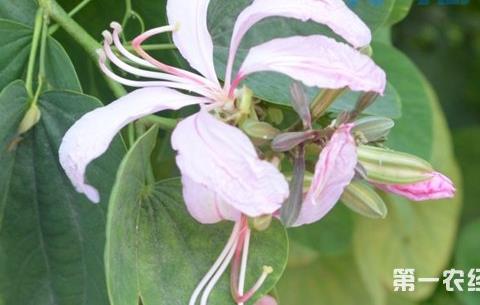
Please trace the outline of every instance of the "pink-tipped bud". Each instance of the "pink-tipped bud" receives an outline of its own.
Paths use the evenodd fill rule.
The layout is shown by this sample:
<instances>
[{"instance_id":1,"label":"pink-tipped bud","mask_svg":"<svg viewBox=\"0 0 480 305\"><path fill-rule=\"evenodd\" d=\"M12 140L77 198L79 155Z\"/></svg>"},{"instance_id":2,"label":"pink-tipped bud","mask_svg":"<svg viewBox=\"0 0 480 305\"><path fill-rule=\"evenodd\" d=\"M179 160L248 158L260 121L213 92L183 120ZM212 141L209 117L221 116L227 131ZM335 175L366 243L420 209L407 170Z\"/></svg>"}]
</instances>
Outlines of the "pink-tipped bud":
<instances>
[{"instance_id":1,"label":"pink-tipped bud","mask_svg":"<svg viewBox=\"0 0 480 305\"><path fill-rule=\"evenodd\" d=\"M379 184L375 185L382 190L402 196L414 201L419 201L441 199L454 197L456 190L452 182L449 178L438 172L433 172L431 178L425 181L411 184L392 184L394 185Z\"/></svg>"},{"instance_id":2,"label":"pink-tipped bud","mask_svg":"<svg viewBox=\"0 0 480 305\"><path fill-rule=\"evenodd\" d=\"M254 304L257 305L276 305L278 304L276 300L272 297L268 295L263 297Z\"/></svg>"}]
</instances>

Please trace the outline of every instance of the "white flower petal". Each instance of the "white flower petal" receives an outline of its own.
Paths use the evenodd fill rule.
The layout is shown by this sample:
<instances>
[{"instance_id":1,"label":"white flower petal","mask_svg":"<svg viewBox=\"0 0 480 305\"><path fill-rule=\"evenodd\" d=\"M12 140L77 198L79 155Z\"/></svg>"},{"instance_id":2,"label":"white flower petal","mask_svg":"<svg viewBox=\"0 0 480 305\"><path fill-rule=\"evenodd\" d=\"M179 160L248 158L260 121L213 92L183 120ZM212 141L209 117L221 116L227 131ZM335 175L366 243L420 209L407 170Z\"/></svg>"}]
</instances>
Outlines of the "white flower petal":
<instances>
[{"instance_id":1,"label":"white flower petal","mask_svg":"<svg viewBox=\"0 0 480 305\"><path fill-rule=\"evenodd\" d=\"M371 40L371 32L365 23L353 12L348 7L343 0L256 0L242 12L237 19L234 28L230 48L229 60L228 65L230 70L234 61L234 57L242 39L247 32L253 25L266 18L270 17L279 16L298 19L305 21L312 20L318 23L325 24L337 34L355 47L362 47L369 44Z\"/></svg>"},{"instance_id":2,"label":"white flower petal","mask_svg":"<svg viewBox=\"0 0 480 305\"><path fill-rule=\"evenodd\" d=\"M250 217L254 217L275 212L287 197L289 192L287 182L281 173L270 163L259 159L253 145L245 134L238 129L222 122L209 114L205 109L179 123L172 136L172 146L178 152L177 162L182 174L197 183L205 186L216 194L225 202Z\"/></svg>"},{"instance_id":3,"label":"white flower petal","mask_svg":"<svg viewBox=\"0 0 480 305\"><path fill-rule=\"evenodd\" d=\"M194 68L207 78L219 85L217 76L215 71L213 59L213 43L207 27L207 15L209 0L169 0L167 3L167 14L170 24L179 27L173 34L173 40L176 46L182 55L190 64Z\"/></svg>"},{"instance_id":4,"label":"white flower petal","mask_svg":"<svg viewBox=\"0 0 480 305\"><path fill-rule=\"evenodd\" d=\"M168 109L176 110L188 105L204 103L206 99L186 95L174 90L162 87L150 87L136 90L108 105L94 110L86 114L69 129L63 139L59 151L60 162L70 180L78 192L83 193L92 201L98 203L100 199L97 190L85 182L85 172L89 163L104 153L117 133L127 124L146 115Z\"/></svg>"},{"instance_id":5,"label":"white flower petal","mask_svg":"<svg viewBox=\"0 0 480 305\"><path fill-rule=\"evenodd\" d=\"M264 71L272 71L282 73L302 82L306 85L334 89L348 87L355 91L373 91L383 94L386 83L386 76L384 71L374 63L371 58L361 53L344 43L338 42L331 38L319 35L311 36L298 36L276 39L252 48L249 52L239 72L239 77L244 77L249 74Z\"/></svg>"},{"instance_id":6,"label":"white flower petal","mask_svg":"<svg viewBox=\"0 0 480 305\"><path fill-rule=\"evenodd\" d=\"M219 222L223 220L227 220L236 221L240 219L241 213L237 210L229 205L216 194L207 187L197 183L192 180L187 175L182 176L183 192L185 203L190 214L199 222L205 224L210 224Z\"/></svg>"}]
</instances>

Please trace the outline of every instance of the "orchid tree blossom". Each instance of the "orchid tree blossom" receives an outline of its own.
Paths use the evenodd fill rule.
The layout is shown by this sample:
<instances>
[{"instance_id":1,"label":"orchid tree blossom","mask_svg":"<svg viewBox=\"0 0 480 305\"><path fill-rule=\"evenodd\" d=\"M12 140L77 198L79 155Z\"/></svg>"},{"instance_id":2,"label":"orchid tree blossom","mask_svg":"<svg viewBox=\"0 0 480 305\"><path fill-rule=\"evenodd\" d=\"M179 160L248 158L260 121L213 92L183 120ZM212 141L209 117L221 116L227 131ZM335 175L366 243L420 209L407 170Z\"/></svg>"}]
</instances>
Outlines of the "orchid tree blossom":
<instances>
[{"instance_id":1,"label":"orchid tree blossom","mask_svg":"<svg viewBox=\"0 0 480 305\"><path fill-rule=\"evenodd\" d=\"M355 140L351 133L352 124L346 124L340 126L333 135L328 143L321 152L315 168L313 179L310 187L305 196L300 213L293 226L299 226L315 222L322 218L333 208L340 198L345 188L352 180L355 174L355 168L357 164L357 157Z\"/></svg>"},{"instance_id":2,"label":"orchid tree blossom","mask_svg":"<svg viewBox=\"0 0 480 305\"><path fill-rule=\"evenodd\" d=\"M257 283L247 292L243 292L250 231L245 217L255 217L276 212L288 196L288 185L282 174L270 163L259 158L252 143L242 131L224 122L222 118L237 113L235 101L243 93L238 88L243 79L256 72L271 71L284 74L307 85L322 88L345 88L383 93L386 81L384 72L368 57L355 49L369 44L371 37L368 27L340 0L256 0L240 14L234 28L224 84L219 83L213 60L213 43L207 27L208 0L168 0L167 5L168 25L149 30L134 39L132 45L137 54L130 53L122 44L119 37L122 27L117 23L112 23L112 32L105 31L103 49L99 51L99 63L103 72L117 82L138 89L110 104L88 113L74 124L65 135L59 151L61 164L78 192L84 193L92 202L100 202L98 191L86 181L85 174L88 164L105 152L115 135L127 124L144 116L166 110L176 110L186 106L198 105L201 110L179 123L172 135L172 146L177 152L177 163L182 175L184 198L188 209L194 218L203 223L213 223L226 219L236 222L230 239L217 261L193 293L190 304L195 304L202 290L201 305L206 304L211 291L233 258L239 273L232 275L235 280L234 295L237 304L245 303L262 284L272 270L266 266ZM276 39L253 47L244 60L239 70L233 75L233 65L238 47L245 33L256 23L266 18L276 16L305 20L312 20L326 25L348 43L343 43L321 35L299 36ZM170 66L155 59L142 48L142 43L149 38L162 33L171 33L177 49L197 73ZM115 73L107 64L107 60L119 69L143 79L129 79ZM111 48L112 43L128 62L123 60Z\"/></svg>"},{"instance_id":3,"label":"orchid tree blossom","mask_svg":"<svg viewBox=\"0 0 480 305\"><path fill-rule=\"evenodd\" d=\"M355 139L351 132L353 124L343 124L338 127L328 143L321 152L316 166L315 171L311 185L304 197L302 208L294 226L298 226L315 222L321 219L333 208L340 198L344 190L350 183L355 175L355 169L357 165L357 148ZM378 188L384 191L408 198L413 201L418 201L451 198L455 195L455 188L452 182L449 178L438 172L432 172L427 180L411 184L373 184Z\"/></svg>"}]
</instances>

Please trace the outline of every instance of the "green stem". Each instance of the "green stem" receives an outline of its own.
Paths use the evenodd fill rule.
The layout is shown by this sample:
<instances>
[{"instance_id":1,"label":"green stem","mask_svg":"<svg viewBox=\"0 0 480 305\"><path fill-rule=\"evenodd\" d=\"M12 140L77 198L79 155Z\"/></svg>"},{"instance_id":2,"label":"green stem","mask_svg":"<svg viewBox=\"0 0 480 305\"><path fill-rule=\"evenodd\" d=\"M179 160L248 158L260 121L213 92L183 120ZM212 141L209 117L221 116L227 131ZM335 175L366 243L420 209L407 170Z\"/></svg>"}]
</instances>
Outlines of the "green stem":
<instances>
[{"instance_id":1,"label":"green stem","mask_svg":"<svg viewBox=\"0 0 480 305\"><path fill-rule=\"evenodd\" d=\"M81 2L71 10L68 14L68 16L72 17L74 16L92 1L93 0L84 0ZM53 35L60 27L57 23L50 28L49 33L51 35Z\"/></svg>"},{"instance_id":2,"label":"green stem","mask_svg":"<svg viewBox=\"0 0 480 305\"><path fill-rule=\"evenodd\" d=\"M150 115L141 119L142 122L153 125L155 124L159 126L160 129L168 130L172 130L177 126L178 122L178 120L169 118L166 118L154 115Z\"/></svg>"},{"instance_id":3,"label":"green stem","mask_svg":"<svg viewBox=\"0 0 480 305\"><path fill-rule=\"evenodd\" d=\"M39 63L38 82L36 91L31 103L32 105L36 105L41 92L42 92L46 77L46 66L45 62L46 54L46 50L48 35L48 24L49 22L48 15L42 13L42 18L43 20L41 34L40 46Z\"/></svg>"},{"instance_id":4,"label":"green stem","mask_svg":"<svg viewBox=\"0 0 480 305\"><path fill-rule=\"evenodd\" d=\"M54 20L83 48L94 61L98 60L96 50L101 48L101 44L99 43L93 38L77 23L71 18L55 0L39 0L40 7L44 9L47 14ZM126 94L126 90L119 84L113 81L106 76L104 76L110 88L115 95L115 96L120 97Z\"/></svg>"},{"instance_id":5,"label":"green stem","mask_svg":"<svg viewBox=\"0 0 480 305\"><path fill-rule=\"evenodd\" d=\"M26 83L25 83L27 91L30 97L33 97L33 75L35 67L36 58L39 44L41 31L42 27L43 9L39 8L36 14L34 27L34 31L32 39L32 44L29 57L28 64L26 80Z\"/></svg>"}]
</instances>

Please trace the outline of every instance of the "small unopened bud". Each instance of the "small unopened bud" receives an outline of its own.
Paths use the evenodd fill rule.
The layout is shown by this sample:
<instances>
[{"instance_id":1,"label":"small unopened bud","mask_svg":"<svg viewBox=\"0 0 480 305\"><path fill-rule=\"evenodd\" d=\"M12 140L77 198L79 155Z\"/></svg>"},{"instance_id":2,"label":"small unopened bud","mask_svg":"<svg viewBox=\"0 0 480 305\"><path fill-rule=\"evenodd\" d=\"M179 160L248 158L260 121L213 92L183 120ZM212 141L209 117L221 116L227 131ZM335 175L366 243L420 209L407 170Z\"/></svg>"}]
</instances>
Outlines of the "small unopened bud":
<instances>
[{"instance_id":1,"label":"small unopened bud","mask_svg":"<svg viewBox=\"0 0 480 305\"><path fill-rule=\"evenodd\" d=\"M282 110L273 107L269 107L267 110L268 117L271 122L277 125L281 124L284 118L284 116Z\"/></svg>"},{"instance_id":2,"label":"small unopened bud","mask_svg":"<svg viewBox=\"0 0 480 305\"><path fill-rule=\"evenodd\" d=\"M241 90L241 96L239 100L238 101L238 107L241 113L244 114L249 114L251 110L253 99L253 92L248 87L244 86Z\"/></svg>"},{"instance_id":3,"label":"small unopened bud","mask_svg":"<svg viewBox=\"0 0 480 305\"><path fill-rule=\"evenodd\" d=\"M272 142L271 146L274 151L279 152L284 152L289 151L308 140L315 138L315 133L310 131L303 132L289 132L280 134L275 137Z\"/></svg>"},{"instance_id":4,"label":"small unopened bud","mask_svg":"<svg viewBox=\"0 0 480 305\"><path fill-rule=\"evenodd\" d=\"M388 211L386 205L382 199L370 186L363 182L359 181L355 181L346 187L341 197L341 201L349 208L355 212L359 214L370 218L377 219L382 219L386 217Z\"/></svg>"},{"instance_id":5,"label":"small unopened bud","mask_svg":"<svg viewBox=\"0 0 480 305\"><path fill-rule=\"evenodd\" d=\"M386 139L390 131L395 125L394 121L391 118L370 116L368 117L362 118L354 122L354 126L352 130L352 134L359 134L367 142L374 142L384 140Z\"/></svg>"},{"instance_id":6,"label":"small unopened bud","mask_svg":"<svg viewBox=\"0 0 480 305\"><path fill-rule=\"evenodd\" d=\"M250 136L254 138L265 140L272 140L278 135L280 131L266 122L261 122L251 119L246 119L240 127Z\"/></svg>"},{"instance_id":7,"label":"small unopened bud","mask_svg":"<svg viewBox=\"0 0 480 305\"><path fill-rule=\"evenodd\" d=\"M375 92L366 92L360 96L356 104L355 108L351 113L352 119L353 119L360 114L375 102L379 94Z\"/></svg>"},{"instance_id":8,"label":"small unopened bud","mask_svg":"<svg viewBox=\"0 0 480 305\"><path fill-rule=\"evenodd\" d=\"M36 103L33 103L27 111L24 116L18 128L17 135L21 135L27 132L38 123L41 117L41 112Z\"/></svg>"},{"instance_id":9,"label":"small unopened bud","mask_svg":"<svg viewBox=\"0 0 480 305\"><path fill-rule=\"evenodd\" d=\"M366 46L360 49L360 51L361 53L370 57L373 55L373 48L369 45Z\"/></svg>"},{"instance_id":10,"label":"small unopened bud","mask_svg":"<svg viewBox=\"0 0 480 305\"><path fill-rule=\"evenodd\" d=\"M263 215L265 216L260 216L253 219L253 228L258 231L263 231L267 230L270 226L272 221L272 216L270 215Z\"/></svg>"},{"instance_id":11,"label":"small unopened bud","mask_svg":"<svg viewBox=\"0 0 480 305\"><path fill-rule=\"evenodd\" d=\"M372 182L386 184L407 184L424 181L430 178L433 170L432 166L426 161L418 157L409 154L372 146L360 145L357 150L359 162L365 170L367 175L367 179Z\"/></svg>"},{"instance_id":12,"label":"small unopened bud","mask_svg":"<svg viewBox=\"0 0 480 305\"><path fill-rule=\"evenodd\" d=\"M312 120L310 111L309 106L309 101L305 93L303 86L300 83L296 82L291 85L290 91L292 98L292 103L293 107L301 119L305 129L310 129L312 125Z\"/></svg>"}]
</instances>

